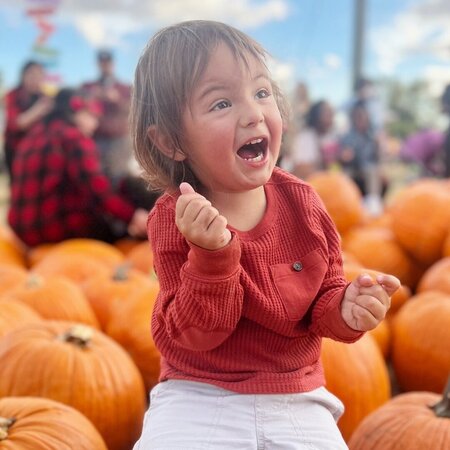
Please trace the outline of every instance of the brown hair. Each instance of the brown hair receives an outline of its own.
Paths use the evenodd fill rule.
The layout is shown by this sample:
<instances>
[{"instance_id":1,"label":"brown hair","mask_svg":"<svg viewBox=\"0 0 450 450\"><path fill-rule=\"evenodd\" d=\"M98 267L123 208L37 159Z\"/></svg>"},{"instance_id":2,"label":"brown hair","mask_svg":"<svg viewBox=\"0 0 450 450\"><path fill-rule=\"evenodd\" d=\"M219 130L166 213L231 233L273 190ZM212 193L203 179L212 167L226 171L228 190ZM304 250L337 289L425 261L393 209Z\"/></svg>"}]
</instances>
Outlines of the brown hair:
<instances>
[{"instance_id":1,"label":"brown hair","mask_svg":"<svg viewBox=\"0 0 450 450\"><path fill-rule=\"evenodd\" d=\"M168 139L174 155L177 150L183 150L183 132L182 115L190 100L190 94L206 68L211 52L222 42L228 46L236 57L246 63L249 54L265 65L267 53L257 42L242 32L228 25L213 21L194 20L180 23L163 29L155 34L148 43L141 56L136 67L131 106L130 121L136 159L144 170L144 176L153 189L177 189L182 180L190 182L194 187L198 185L198 181L185 161L176 161L159 150L148 135L148 128L154 124L159 132ZM276 84L272 82L276 100L283 118L287 115L286 102Z\"/></svg>"}]
</instances>

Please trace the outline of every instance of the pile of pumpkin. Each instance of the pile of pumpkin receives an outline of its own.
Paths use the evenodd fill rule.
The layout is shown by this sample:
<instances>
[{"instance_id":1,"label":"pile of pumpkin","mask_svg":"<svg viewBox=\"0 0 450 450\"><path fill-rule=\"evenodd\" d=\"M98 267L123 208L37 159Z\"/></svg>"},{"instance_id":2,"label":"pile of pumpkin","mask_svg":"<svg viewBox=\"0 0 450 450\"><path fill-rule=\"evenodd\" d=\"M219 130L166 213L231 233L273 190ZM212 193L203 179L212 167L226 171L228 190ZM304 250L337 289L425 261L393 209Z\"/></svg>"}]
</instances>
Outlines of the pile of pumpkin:
<instances>
[{"instance_id":1,"label":"pile of pumpkin","mask_svg":"<svg viewBox=\"0 0 450 450\"><path fill-rule=\"evenodd\" d=\"M340 172L322 172L313 175L308 181L315 187L333 219L342 238L345 276L350 281L363 271L375 276L377 272L391 273L400 279L402 286L394 295L387 317L375 330L366 334L360 341L349 345L325 340L322 355L328 388L344 401L346 411L338 424L351 450L442 450L450 448L450 371L450 184L448 180L420 179L398 190L387 198L383 213L376 218L370 217L364 209L361 196L355 184Z\"/></svg>"},{"instance_id":2,"label":"pile of pumpkin","mask_svg":"<svg viewBox=\"0 0 450 450\"><path fill-rule=\"evenodd\" d=\"M124 240L114 245L87 239L75 239L52 245L44 245L26 252L7 229L3 227L0 231L0 449L17 450L38 449L61 450L130 450L140 434L150 389L157 381L159 373L159 354L152 341L150 327L151 309L160 288L151 271L152 255L148 242Z\"/></svg>"},{"instance_id":3,"label":"pile of pumpkin","mask_svg":"<svg viewBox=\"0 0 450 450\"><path fill-rule=\"evenodd\" d=\"M150 315L159 287L152 271L152 254L148 242L122 240L113 245L86 239L74 239L29 250L22 247L7 228L0 228L0 450L33 449L130 450L140 433L151 387L158 381L159 355L151 338ZM339 422L339 427L351 450L428 449L438 450L450 448L450 392L441 400L450 368L450 184L441 180L421 180L405 188L389 200L382 216L373 219L366 215L356 186L340 173L324 172L316 174L309 180L319 193L342 236L345 274L350 281L362 270L374 275L377 271L391 273L401 280L403 287L394 295L388 317L378 327L354 344L344 344L324 339L322 356L328 388L343 401L346 410Z\"/></svg>"}]
</instances>

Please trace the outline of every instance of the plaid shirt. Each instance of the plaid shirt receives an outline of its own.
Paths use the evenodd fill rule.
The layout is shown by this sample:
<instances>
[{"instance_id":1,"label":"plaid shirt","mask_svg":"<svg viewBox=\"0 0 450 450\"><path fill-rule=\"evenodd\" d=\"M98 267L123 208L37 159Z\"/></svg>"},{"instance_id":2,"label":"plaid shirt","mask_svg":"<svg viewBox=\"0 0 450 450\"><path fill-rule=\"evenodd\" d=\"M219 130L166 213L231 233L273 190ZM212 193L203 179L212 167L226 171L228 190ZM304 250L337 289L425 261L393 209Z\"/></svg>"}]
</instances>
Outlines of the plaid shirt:
<instances>
[{"instance_id":1,"label":"plaid shirt","mask_svg":"<svg viewBox=\"0 0 450 450\"><path fill-rule=\"evenodd\" d=\"M30 95L23 87L18 87L8 92L5 96L5 105L6 121L4 131L4 138L5 158L6 156L8 167L11 163L15 152L20 142L26 134L26 130L19 128L17 124L17 118L34 104L44 94L36 94Z\"/></svg>"},{"instance_id":2,"label":"plaid shirt","mask_svg":"<svg viewBox=\"0 0 450 450\"><path fill-rule=\"evenodd\" d=\"M48 124L38 123L21 142L14 160L8 221L15 233L28 245L32 246L47 242L55 242L74 237L88 237L107 240L113 240L107 218L114 218L126 223L130 221L135 209L128 201L113 192L109 180L101 170L97 149L93 140L82 134L78 128L61 120L56 120Z\"/></svg>"}]
</instances>

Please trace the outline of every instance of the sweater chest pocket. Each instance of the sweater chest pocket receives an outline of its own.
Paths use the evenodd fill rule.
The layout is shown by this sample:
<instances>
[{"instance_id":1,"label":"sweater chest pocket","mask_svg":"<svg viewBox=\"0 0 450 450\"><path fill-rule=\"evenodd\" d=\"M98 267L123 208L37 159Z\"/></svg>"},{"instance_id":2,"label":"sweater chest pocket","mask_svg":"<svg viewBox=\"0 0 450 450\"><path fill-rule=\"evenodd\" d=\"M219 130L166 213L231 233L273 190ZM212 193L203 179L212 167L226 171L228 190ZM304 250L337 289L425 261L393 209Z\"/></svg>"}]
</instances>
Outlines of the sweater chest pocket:
<instances>
[{"instance_id":1,"label":"sweater chest pocket","mask_svg":"<svg viewBox=\"0 0 450 450\"><path fill-rule=\"evenodd\" d=\"M297 260L290 263L286 263L273 265L270 268L275 287L282 300L288 318L292 321L297 321L303 318L311 305L321 286L328 267L326 261L318 250L314 250Z\"/></svg>"}]
</instances>

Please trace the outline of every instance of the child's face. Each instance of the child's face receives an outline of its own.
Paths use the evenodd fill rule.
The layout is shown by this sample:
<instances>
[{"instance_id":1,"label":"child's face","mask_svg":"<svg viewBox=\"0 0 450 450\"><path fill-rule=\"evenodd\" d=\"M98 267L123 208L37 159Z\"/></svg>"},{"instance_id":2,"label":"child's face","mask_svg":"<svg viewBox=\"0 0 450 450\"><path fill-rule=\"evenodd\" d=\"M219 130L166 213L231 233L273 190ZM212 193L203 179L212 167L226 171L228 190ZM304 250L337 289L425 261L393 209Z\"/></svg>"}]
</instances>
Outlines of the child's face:
<instances>
[{"instance_id":1,"label":"child's face","mask_svg":"<svg viewBox=\"0 0 450 450\"><path fill-rule=\"evenodd\" d=\"M184 112L183 123L186 144L185 149L187 161L207 192L245 192L259 187L265 184L271 175L279 154L282 131L282 119L275 100L266 68L252 56L248 57L249 68L237 60L225 44L220 44L212 54L205 71L193 93L191 102Z\"/></svg>"}]
</instances>

